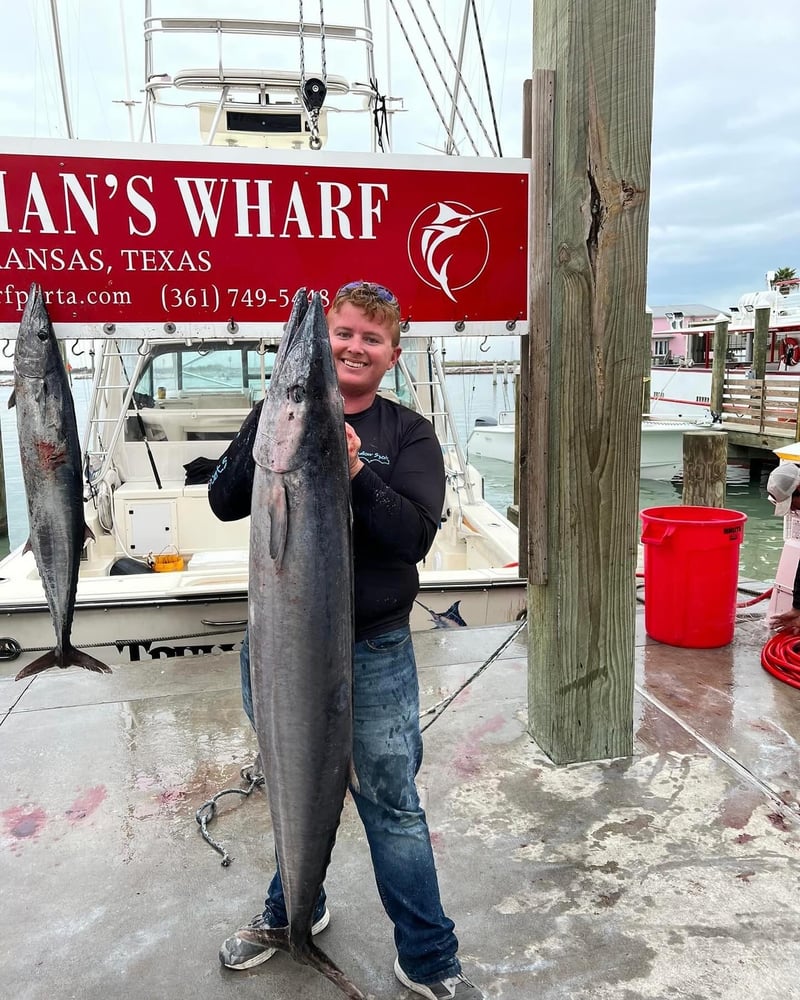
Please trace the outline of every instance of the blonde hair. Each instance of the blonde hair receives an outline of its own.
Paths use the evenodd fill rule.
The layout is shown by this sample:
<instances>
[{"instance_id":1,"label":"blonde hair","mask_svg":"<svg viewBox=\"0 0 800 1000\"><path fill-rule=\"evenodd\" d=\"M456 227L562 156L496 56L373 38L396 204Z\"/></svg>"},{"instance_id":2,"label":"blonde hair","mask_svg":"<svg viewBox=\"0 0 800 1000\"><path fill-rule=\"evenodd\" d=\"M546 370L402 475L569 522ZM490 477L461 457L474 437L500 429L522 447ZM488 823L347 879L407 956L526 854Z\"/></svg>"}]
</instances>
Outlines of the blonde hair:
<instances>
[{"instance_id":1,"label":"blonde hair","mask_svg":"<svg viewBox=\"0 0 800 1000\"><path fill-rule=\"evenodd\" d=\"M364 312L369 319L390 326L393 347L397 347L400 339L400 307L397 298L390 290L379 284L365 281L348 283L340 288L333 299L329 313L337 311L345 303L349 303Z\"/></svg>"}]
</instances>

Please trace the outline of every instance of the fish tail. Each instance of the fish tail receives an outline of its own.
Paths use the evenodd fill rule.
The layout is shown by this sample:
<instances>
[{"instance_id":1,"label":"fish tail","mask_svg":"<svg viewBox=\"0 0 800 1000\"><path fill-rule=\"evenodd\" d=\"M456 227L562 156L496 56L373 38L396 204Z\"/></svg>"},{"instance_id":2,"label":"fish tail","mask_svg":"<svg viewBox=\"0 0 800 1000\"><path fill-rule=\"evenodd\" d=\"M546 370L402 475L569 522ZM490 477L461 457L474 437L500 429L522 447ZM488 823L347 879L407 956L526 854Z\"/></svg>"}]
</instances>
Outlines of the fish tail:
<instances>
[{"instance_id":1,"label":"fish tail","mask_svg":"<svg viewBox=\"0 0 800 1000\"><path fill-rule=\"evenodd\" d=\"M67 644L63 649L53 648L21 669L14 679L18 680L35 675L55 666L63 668L73 665L100 673L111 673L111 669L107 664L85 652Z\"/></svg>"},{"instance_id":2,"label":"fish tail","mask_svg":"<svg viewBox=\"0 0 800 1000\"><path fill-rule=\"evenodd\" d=\"M278 949L291 953L292 949L289 939L289 927L271 928L264 927L262 928L246 928L237 932L242 939L265 947Z\"/></svg>"},{"instance_id":3,"label":"fish tail","mask_svg":"<svg viewBox=\"0 0 800 1000\"><path fill-rule=\"evenodd\" d=\"M312 967L334 983L350 1000L366 1000L365 996L328 957L322 950L312 943L310 937L303 947L296 952L295 956L297 960Z\"/></svg>"},{"instance_id":4,"label":"fish tail","mask_svg":"<svg viewBox=\"0 0 800 1000\"><path fill-rule=\"evenodd\" d=\"M71 645L67 645L64 649L62 666L75 665L99 673L112 673L111 668L104 662L90 655L90 654Z\"/></svg>"},{"instance_id":5,"label":"fish tail","mask_svg":"<svg viewBox=\"0 0 800 1000\"><path fill-rule=\"evenodd\" d=\"M42 672L52 667L61 665L61 658L60 651L54 648L45 653L21 669L16 675L15 680L19 680Z\"/></svg>"}]
</instances>

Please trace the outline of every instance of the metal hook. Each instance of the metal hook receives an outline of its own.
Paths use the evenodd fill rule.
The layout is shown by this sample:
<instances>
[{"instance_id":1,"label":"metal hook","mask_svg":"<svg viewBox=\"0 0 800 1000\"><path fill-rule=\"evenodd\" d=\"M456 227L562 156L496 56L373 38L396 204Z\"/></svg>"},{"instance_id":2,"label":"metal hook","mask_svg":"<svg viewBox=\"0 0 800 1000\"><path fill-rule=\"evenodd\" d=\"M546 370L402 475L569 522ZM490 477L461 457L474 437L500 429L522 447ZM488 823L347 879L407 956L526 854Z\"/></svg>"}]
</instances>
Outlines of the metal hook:
<instances>
[{"instance_id":1,"label":"metal hook","mask_svg":"<svg viewBox=\"0 0 800 1000\"><path fill-rule=\"evenodd\" d=\"M3 356L10 358L13 354L8 353L7 349L11 344L11 340L5 340L3 345L2 352Z\"/></svg>"},{"instance_id":2,"label":"metal hook","mask_svg":"<svg viewBox=\"0 0 800 1000\"><path fill-rule=\"evenodd\" d=\"M82 341L76 339L73 344L71 349L73 356L80 356L84 354L85 350L77 351L77 345Z\"/></svg>"},{"instance_id":3,"label":"metal hook","mask_svg":"<svg viewBox=\"0 0 800 1000\"><path fill-rule=\"evenodd\" d=\"M150 347L148 343L143 338L139 344L137 348L137 352L140 356L145 357L150 353ZM144 347L144 350L141 349Z\"/></svg>"},{"instance_id":4,"label":"metal hook","mask_svg":"<svg viewBox=\"0 0 800 1000\"><path fill-rule=\"evenodd\" d=\"M258 354L262 356L266 354L268 349L268 346L266 341L262 339L259 343L258 347L256 349Z\"/></svg>"},{"instance_id":5,"label":"metal hook","mask_svg":"<svg viewBox=\"0 0 800 1000\"><path fill-rule=\"evenodd\" d=\"M483 341L479 347L480 351L485 353L490 350L489 346L486 346L489 338L485 336Z\"/></svg>"}]
</instances>

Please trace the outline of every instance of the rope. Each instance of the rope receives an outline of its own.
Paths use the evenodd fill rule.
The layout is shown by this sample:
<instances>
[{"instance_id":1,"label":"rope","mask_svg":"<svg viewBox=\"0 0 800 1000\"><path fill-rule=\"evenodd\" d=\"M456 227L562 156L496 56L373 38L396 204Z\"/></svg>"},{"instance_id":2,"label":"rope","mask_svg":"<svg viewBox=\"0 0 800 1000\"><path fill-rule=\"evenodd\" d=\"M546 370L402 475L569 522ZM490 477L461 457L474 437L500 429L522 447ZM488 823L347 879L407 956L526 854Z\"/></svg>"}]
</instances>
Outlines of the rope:
<instances>
[{"instance_id":1,"label":"rope","mask_svg":"<svg viewBox=\"0 0 800 1000\"><path fill-rule=\"evenodd\" d=\"M194 632L189 634L154 637L145 637L137 639L109 640L86 643L80 643L80 648L95 648L107 646L129 646L141 644L145 642L156 643L195 638L204 638L210 635L225 634L240 632L244 630L244 625L238 626L216 628L213 633L200 633ZM23 653L29 653L44 652L52 649L52 643L43 647L19 647L14 658ZM0 655L0 660L8 658ZM3 638L0 643L8 641Z\"/></svg>"},{"instance_id":2,"label":"rope","mask_svg":"<svg viewBox=\"0 0 800 1000\"><path fill-rule=\"evenodd\" d=\"M377 79L374 78L369 80L373 93L371 100L373 105L373 123L378 147L382 153L386 151L386 143L388 146L388 115L386 103L386 96L380 94L378 86Z\"/></svg>"},{"instance_id":3,"label":"rope","mask_svg":"<svg viewBox=\"0 0 800 1000\"><path fill-rule=\"evenodd\" d=\"M433 49L423 29L419 18L414 8L412 0L408 0L408 6L427 48L434 66L438 73L445 90L466 135L475 155L480 155L479 150L468 128L465 120L458 106L453 93L448 84L445 76L434 53ZM447 128L449 137L454 141L452 136ZM430 0L427 0L428 5L430 9Z\"/></svg>"},{"instance_id":4,"label":"rope","mask_svg":"<svg viewBox=\"0 0 800 1000\"><path fill-rule=\"evenodd\" d=\"M475 0L472 0L472 7L476 30L477 39L483 68L487 91L497 144L497 155L502 157L502 149L497 118L496 115L491 84L489 79L488 68L478 19L478 15Z\"/></svg>"},{"instance_id":5,"label":"rope","mask_svg":"<svg viewBox=\"0 0 800 1000\"><path fill-rule=\"evenodd\" d=\"M221 790L197 809L195 816L203 837L210 846L222 856L221 866L228 867L234 859L227 853L220 843L212 838L208 832L208 825L216 816L217 810L216 803L225 795L236 794L245 798L249 797L256 787L265 786L265 779L262 770L260 753L253 765L243 768L240 773L243 780L249 783L246 789L232 788ZM425 726L421 727L421 733L430 727L446 710L456 697L490 666L525 627L527 623L524 618L512 633L487 659L483 664L450 695L420 714L420 718L430 714L434 716Z\"/></svg>"},{"instance_id":6,"label":"rope","mask_svg":"<svg viewBox=\"0 0 800 1000\"><path fill-rule=\"evenodd\" d=\"M407 45L409 51L414 61L421 78L425 86L441 124L448 138L455 144L455 140L442 113L435 95L434 94L426 74L416 54L415 49L412 43L405 26L398 12L395 0L388 0Z\"/></svg>"},{"instance_id":7,"label":"rope","mask_svg":"<svg viewBox=\"0 0 800 1000\"><path fill-rule=\"evenodd\" d=\"M304 19L303 0L298 0L299 4L298 26L299 30L300 50L300 88L302 93L305 83L304 39Z\"/></svg>"},{"instance_id":8,"label":"rope","mask_svg":"<svg viewBox=\"0 0 800 1000\"><path fill-rule=\"evenodd\" d=\"M436 14L435 9L430 0L426 0L427 7L439 32L440 37L455 69L464 93L488 144L492 155L503 155L496 152L490 136L483 123L482 117L472 97L466 81L463 76L461 68L448 43L447 38ZM483 57L483 49L478 22L477 13L474 0L472 0L472 5L481 53ZM489 91L489 99L493 110L491 91ZM485 73L487 73L485 57L483 63ZM497 132L497 124L495 119L495 129ZM488 89L488 74L486 80ZM500 144L498 135L498 150ZM450 93L451 101L454 96ZM409 5L411 8L411 0L409 0Z\"/></svg>"},{"instance_id":9,"label":"rope","mask_svg":"<svg viewBox=\"0 0 800 1000\"><path fill-rule=\"evenodd\" d=\"M499 656L503 651L517 636L527 624L527 620L523 617L515 631L487 658L488 659L452 693L432 707L421 713L421 717L428 715L433 715L432 719L421 728L420 733L425 732L446 710L456 697L485 671Z\"/></svg>"},{"instance_id":10,"label":"rope","mask_svg":"<svg viewBox=\"0 0 800 1000\"><path fill-rule=\"evenodd\" d=\"M327 85L326 49L325 38L324 3L320 0L319 4L320 10L320 36L321 58L321 67L323 84Z\"/></svg>"},{"instance_id":11,"label":"rope","mask_svg":"<svg viewBox=\"0 0 800 1000\"><path fill-rule=\"evenodd\" d=\"M319 27L320 35L322 70L322 81L314 78L306 82L305 71L304 44L304 23L303 0L299 0L299 7L298 24L300 43L300 97L310 125L309 147L316 151L323 147L319 132L319 117L327 92L326 59L323 4L320 0L320 22Z\"/></svg>"}]
</instances>

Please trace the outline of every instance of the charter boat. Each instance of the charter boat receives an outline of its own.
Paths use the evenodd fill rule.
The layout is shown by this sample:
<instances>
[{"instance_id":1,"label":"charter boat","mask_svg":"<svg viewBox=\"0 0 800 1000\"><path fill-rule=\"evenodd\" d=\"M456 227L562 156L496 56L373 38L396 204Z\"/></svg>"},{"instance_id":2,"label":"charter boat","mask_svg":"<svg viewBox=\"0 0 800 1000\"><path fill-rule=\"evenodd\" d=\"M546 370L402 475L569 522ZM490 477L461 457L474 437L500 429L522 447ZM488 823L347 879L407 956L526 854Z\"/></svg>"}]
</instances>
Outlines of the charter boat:
<instances>
[{"instance_id":1,"label":"charter boat","mask_svg":"<svg viewBox=\"0 0 800 1000\"><path fill-rule=\"evenodd\" d=\"M240 643L247 617L249 519L224 524L215 518L207 501L207 478L249 412L266 391L280 335L271 335L275 325L231 321L227 324L194 324L187 338L170 324L144 323L141 336L124 338L112 322L87 324L85 336L94 338L95 368L83 446L86 475L85 514L91 533L81 560L72 637L75 644L110 662L147 660L231 650ZM360 26L199 18L154 18L148 1L145 22L146 60L144 136L157 140L156 113L177 103L199 110L202 135L208 145L278 148L285 164L290 150L324 145L328 105L307 100L317 82L336 97L354 100L374 119L376 96L375 84L351 83L324 70L319 78L285 69L265 71L232 69L220 58L214 67L161 73L152 48L156 36L206 35L217 45L224 35L277 39L295 36L351 42L367 55L364 79L374 81L369 12ZM439 341L418 324L403 332L401 360L380 390L430 418L441 443L447 475L446 498L436 541L419 568L421 587L410 624L415 629L484 625L514 620L525 611L525 581L519 576L517 528L483 499L481 476L467 461L448 404ZM33 555L19 547L0 563L0 655L21 666L52 645L49 614ZM143 265L145 251L124 250L128 265ZM202 270L202 257L195 252L190 266ZM91 198L84 192L83 211L91 215ZM287 313L292 291L282 290ZM194 205L197 213L209 210L210 203Z\"/></svg>"}]
</instances>

